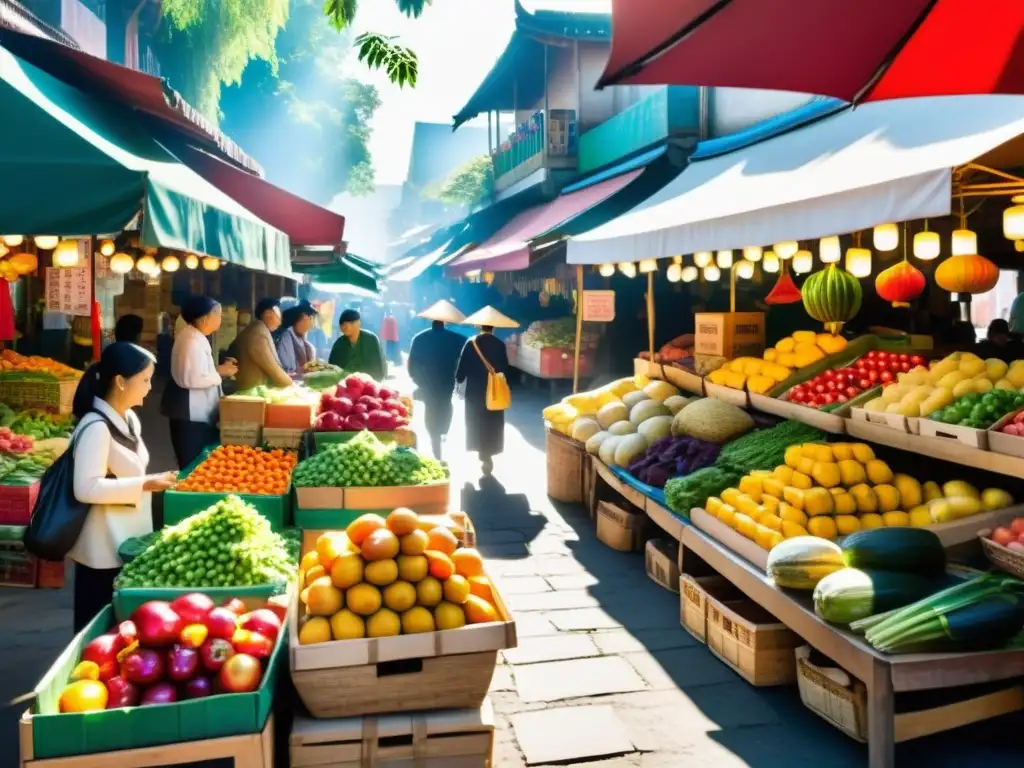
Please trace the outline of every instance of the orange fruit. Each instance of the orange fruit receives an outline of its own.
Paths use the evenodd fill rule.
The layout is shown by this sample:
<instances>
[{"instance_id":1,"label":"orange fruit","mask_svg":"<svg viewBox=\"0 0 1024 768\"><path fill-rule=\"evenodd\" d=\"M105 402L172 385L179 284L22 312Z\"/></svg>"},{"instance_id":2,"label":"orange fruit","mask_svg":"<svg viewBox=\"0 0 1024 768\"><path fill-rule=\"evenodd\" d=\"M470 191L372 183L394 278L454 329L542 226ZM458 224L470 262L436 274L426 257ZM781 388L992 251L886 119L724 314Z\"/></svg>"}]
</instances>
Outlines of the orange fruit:
<instances>
[{"instance_id":1,"label":"orange fruit","mask_svg":"<svg viewBox=\"0 0 1024 768\"><path fill-rule=\"evenodd\" d=\"M427 549L428 541L428 537L427 533L421 530L415 530L402 536L400 542L400 547L402 555L420 555Z\"/></svg>"},{"instance_id":2,"label":"orange fruit","mask_svg":"<svg viewBox=\"0 0 1024 768\"><path fill-rule=\"evenodd\" d=\"M428 538L427 549L433 550L448 555L453 554L458 546L458 540L451 531L445 528L439 526L432 529L428 532Z\"/></svg>"},{"instance_id":3,"label":"orange fruit","mask_svg":"<svg viewBox=\"0 0 1024 768\"><path fill-rule=\"evenodd\" d=\"M397 508L388 515L386 522L388 529L398 536L403 536L417 529L418 521L418 515L413 511L406 508Z\"/></svg>"},{"instance_id":4,"label":"orange fruit","mask_svg":"<svg viewBox=\"0 0 1024 768\"><path fill-rule=\"evenodd\" d=\"M471 593L469 582L465 577L455 574L445 581L443 587L443 592L445 600L451 603L458 605L465 603Z\"/></svg>"},{"instance_id":5,"label":"orange fruit","mask_svg":"<svg viewBox=\"0 0 1024 768\"><path fill-rule=\"evenodd\" d=\"M484 566L483 559L478 550L471 548L461 548L451 554L451 558L458 574L467 577L478 576L482 576L484 572Z\"/></svg>"},{"instance_id":6,"label":"orange fruit","mask_svg":"<svg viewBox=\"0 0 1024 768\"><path fill-rule=\"evenodd\" d=\"M444 582L453 575L455 571L454 566L449 556L445 553L431 550L425 550L424 555L428 561L428 571L430 575Z\"/></svg>"},{"instance_id":7,"label":"orange fruit","mask_svg":"<svg viewBox=\"0 0 1024 768\"><path fill-rule=\"evenodd\" d=\"M470 595L462 606L464 611L467 622L471 624L480 623L495 622L501 620L496 608L490 603L481 598L476 595Z\"/></svg>"},{"instance_id":8,"label":"orange fruit","mask_svg":"<svg viewBox=\"0 0 1024 768\"><path fill-rule=\"evenodd\" d=\"M322 577L311 583L306 589L306 602L307 612L311 615L329 617L341 610L344 604L343 593L333 585L330 577Z\"/></svg>"},{"instance_id":9,"label":"orange fruit","mask_svg":"<svg viewBox=\"0 0 1024 768\"><path fill-rule=\"evenodd\" d=\"M385 520L377 514L369 513L359 517L347 526L346 531L349 539L357 546L361 546L364 540L373 532L385 528Z\"/></svg>"},{"instance_id":10,"label":"orange fruit","mask_svg":"<svg viewBox=\"0 0 1024 768\"><path fill-rule=\"evenodd\" d=\"M308 570L305 574L305 582L309 584L328 573L322 565L317 564Z\"/></svg>"},{"instance_id":11,"label":"orange fruit","mask_svg":"<svg viewBox=\"0 0 1024 768\"><path fill-rule=\"evenodd\" d=\"M362 541L360 549L364 558L371 561L390 559L398 556L400 545L397 536L385 527L372 532Z\"/></svg>"},{"instance_id":12,"label":"orange fruit","mask_svg":"<svg viewBox=\"0 0 1024 768\"><path fill-rule=\"evenodd\" d=\"M316 544L316 551L318 555L320 565L326 570L329 571L334 560L340 555L351 550L350 543L344 532L331 531L325 533L318 537Z\"/></svg>"},{"instance_id":13,"label":"orange fruit","mask_svg":"<svg viewBox=\"0 0 1024 768\"><path fill-rule=\"evenodd\" d=\"M476 596L492 604L495 602L492 583L489 578L485 576L472 576L468 578L470 586L471 594Z\"/></svg>"}]
</instances>

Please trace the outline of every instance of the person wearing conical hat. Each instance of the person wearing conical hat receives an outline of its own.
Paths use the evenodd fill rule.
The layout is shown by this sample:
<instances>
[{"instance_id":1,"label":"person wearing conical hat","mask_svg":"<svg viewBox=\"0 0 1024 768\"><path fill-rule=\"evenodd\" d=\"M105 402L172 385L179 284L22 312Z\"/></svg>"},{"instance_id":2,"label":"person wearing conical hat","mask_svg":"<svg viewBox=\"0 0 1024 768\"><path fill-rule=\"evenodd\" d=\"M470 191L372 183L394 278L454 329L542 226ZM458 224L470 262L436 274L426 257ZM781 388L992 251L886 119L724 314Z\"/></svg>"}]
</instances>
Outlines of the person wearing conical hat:
<instances>
[{"instance_id":1,"label":"person wearing conical hat","mask_svg":"<svg viewBox=\"0 0 1024 768\"><path fill-rule=\"evenodd\" d=\"M486 398L488 378L490 370L507 375L509 367L505 344L493 335L494 328L518 328L519 324L488 305L463 321L467 325L480 326L480 333L466 342L462 350L455 378L458 383L466 382L465 411L467 450L479 454L484 475L489 476L493 469L493 457L503 452L504 442L504 411L492 411L487 409Z\"/></svg>"},{"instance_id":2,"label":"person wearing conical hat","mask_svg":"<svg viewBox=\"0 0 1024 768\"><path fill-rule=\"evenodd\" d=\"M452 396L454 391L456 369L465 339L462 335L445 327L445 323L461 323L465 316L449 302L441 300L419 314L421 318L432 321L431 327L417 334L412 341L408 358L408 371L418 390L418 397L424 404L424 416L434 456L440 460L442 456L442 441L449 431L453 414Z\"/></svg>"}]
</instances>

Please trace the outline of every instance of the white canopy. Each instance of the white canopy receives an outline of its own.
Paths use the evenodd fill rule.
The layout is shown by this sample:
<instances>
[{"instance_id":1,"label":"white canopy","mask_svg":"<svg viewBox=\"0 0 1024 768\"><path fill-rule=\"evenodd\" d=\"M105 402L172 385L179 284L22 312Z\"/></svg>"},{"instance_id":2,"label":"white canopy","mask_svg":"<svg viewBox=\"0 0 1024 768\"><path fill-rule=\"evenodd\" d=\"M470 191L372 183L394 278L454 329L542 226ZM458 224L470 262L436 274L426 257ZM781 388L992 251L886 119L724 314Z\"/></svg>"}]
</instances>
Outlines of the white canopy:
<instances>
[{"instance_id":1,"label":"white canopy","mask_svg":"<svg viewBox=\"0 0 1024 768\"><path fill-rule=\"evenodd\" d=\"M738 151L693 163L669 185L631 211L568 242L568 263L594 264L666 257L706 250L731 249L844 234L885 223L948 215L951 211L952 171L1024 133L1024 96L961 96L897 100L865 104Z\"/></svg>"}]
</instances>

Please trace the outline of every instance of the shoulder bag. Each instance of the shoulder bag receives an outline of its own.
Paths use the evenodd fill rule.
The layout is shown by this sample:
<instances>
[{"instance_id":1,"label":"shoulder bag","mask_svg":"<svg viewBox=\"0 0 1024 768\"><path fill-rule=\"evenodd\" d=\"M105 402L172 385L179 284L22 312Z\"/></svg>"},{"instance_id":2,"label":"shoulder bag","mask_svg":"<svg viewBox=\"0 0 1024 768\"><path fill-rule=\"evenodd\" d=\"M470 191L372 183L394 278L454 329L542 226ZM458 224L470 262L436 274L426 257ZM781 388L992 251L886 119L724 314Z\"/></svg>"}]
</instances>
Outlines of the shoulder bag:
<instances>
[{"instance_id":1,"label":"shoulder bag","mask_svg":"<svg viewBox=\"0 0 1024 768\"><path fill-rule=\"evenodd\" d=\"M479 349L475 337L471 342L478 356L488 372L488 376L485 401L487 409L491 411L502 411L508 409L511 405L511 392L505 375L496 371Z\"/></svg>"}]
</instances>

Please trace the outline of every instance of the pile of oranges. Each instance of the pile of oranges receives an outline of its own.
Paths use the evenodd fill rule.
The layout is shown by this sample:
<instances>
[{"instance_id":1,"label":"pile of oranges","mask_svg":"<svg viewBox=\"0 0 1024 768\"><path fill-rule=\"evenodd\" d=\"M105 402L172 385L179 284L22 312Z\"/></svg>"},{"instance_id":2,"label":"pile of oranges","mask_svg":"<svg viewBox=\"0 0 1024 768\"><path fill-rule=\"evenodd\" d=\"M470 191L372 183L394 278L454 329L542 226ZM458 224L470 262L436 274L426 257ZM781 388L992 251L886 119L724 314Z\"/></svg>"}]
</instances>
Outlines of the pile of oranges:
<instances>
[{"instance_id":1,"label":"pile of oranges","mask_svg":"<svg viewBox=\"0 0 1024 768\"><path fill-rule=\"evenodd\" d=\"M298 460L294 452L278 449L268 450L247 446L226 445L217 447L175 488L180 491L194 492L239 493L258 495L282 495L288 492L291 480L291 474Z\"/></svg>"}]
</instances>

